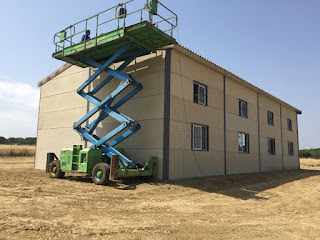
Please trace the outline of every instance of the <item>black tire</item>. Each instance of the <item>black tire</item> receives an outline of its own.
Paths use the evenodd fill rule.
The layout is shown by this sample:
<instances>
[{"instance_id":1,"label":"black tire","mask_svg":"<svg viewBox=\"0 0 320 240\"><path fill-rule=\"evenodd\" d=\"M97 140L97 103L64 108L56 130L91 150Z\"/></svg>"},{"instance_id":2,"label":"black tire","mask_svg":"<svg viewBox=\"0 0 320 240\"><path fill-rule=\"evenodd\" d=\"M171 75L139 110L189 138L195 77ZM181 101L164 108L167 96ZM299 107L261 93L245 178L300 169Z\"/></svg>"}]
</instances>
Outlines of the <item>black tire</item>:
<instances>
[{"instance_id":1,"label":"black tire","mask_svg":"<svg viewBox=\"0 0 320 240\"><path fill-rule=\"evenodd\" d=\"M108 164L104 163L99 163L94 166L92 173L92 178L93 182L97 185L106 185L109 183L109 179L110 167Z\"/></svg>"},{"instance_id":2,"label":"black tire","mask_svg":"<svg viewBox=\"0 0 320 240\"><path fill-rule=\"evenodd\" d=\"M136 163L135 167L136 165L136 168L141 169L144 167L144 164L140 162Z\"/></svg>"},{"instance_id":3,"label":"black tire","mask_svg":"<svg viewBox=\"0 0 320 240\"><path fill-rule=\"evenodd\" d=\"M52 161L49 167L49 173L51 178L63 178L65 174L66 173L61 171L60 161L59 160L55 160L53 161Z\"/></svg>"}]
</instances>

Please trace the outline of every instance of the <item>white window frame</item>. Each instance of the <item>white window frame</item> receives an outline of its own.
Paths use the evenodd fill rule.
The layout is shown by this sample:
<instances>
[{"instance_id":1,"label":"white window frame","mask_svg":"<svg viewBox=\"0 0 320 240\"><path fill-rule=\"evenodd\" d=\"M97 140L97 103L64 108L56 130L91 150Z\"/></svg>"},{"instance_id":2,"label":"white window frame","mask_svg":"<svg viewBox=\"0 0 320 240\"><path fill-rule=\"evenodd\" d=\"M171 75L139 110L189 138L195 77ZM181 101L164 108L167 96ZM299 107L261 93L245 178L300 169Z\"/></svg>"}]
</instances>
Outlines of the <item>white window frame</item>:
<instances>
[{"instance_id":1,"label":"white window frame","mask_svg":"<svg viewBox=\"0 0 320 240\"><path fill-rule=\"evenodd\" d=\"M239 132L238 135L238 149L239 153L248 154L250 153L249 142L249 134L241 132ZM243 151L243 147L245 147L245 151ZM244 142L242 141L243 139L244 141Z\"/></svg>"},{"instance_id":2,"label":"white window frame","mask_svg":"<svg viewBox=\"0 0 320 240\"><path fill-rule=\"evenodd\" d=\"M208 126L205 125L193 124L191 126L192 135L191 144L192 144L191 149L197 151L208 151ZM199 147L195 147L196 134L195 133L196 129L200 129L200 136L198 137L200 140L200 145ZM205 135L203 137L203 131ZM204 142L204 147L203 145ZM204 132L203 130L204 128Z\"/></svg>"},{"instance_id":3,"label":"white window frame","mask_svg":"<svg viewBox=\"0 0 320 240\"><path fill-rule=\"evenodd\" d=\"M194 80L194 84L193 87L194 85L194 89L196 84L198 88L197 97L197 99L195 99L195 95L193 98L194 98L194 102L201 105L206 106L207 106L207 86L203 84L199 83L195 81ZM203 101L200 100L200 95L203 95ZM199 89L203 89L203 94L200 93L201 90ZM193 94L195 94L195 88L194 90Z\"/></svg>"}]
</instances>

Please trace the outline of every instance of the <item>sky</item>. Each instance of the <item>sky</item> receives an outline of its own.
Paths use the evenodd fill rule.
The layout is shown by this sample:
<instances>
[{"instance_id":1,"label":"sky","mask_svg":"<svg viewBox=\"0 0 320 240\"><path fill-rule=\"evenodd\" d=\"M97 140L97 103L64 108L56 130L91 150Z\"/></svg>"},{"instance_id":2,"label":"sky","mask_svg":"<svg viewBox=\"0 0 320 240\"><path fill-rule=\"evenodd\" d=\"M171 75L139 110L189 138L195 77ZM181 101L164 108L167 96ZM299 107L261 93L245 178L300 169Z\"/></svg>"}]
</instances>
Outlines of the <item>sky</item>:
<instances>
[{"instance_id":1,"label":"sky","mask_svg":"<svg viewBox=\"0 0 320 240\"><path fill-rule=\"evenodd\" d=\"M161 2L177 13L179 21L175 36L179 43L286 102L303 111L299 118L299 137L300 149L320 147L320 126L319 122L320 112L317 108L320 101L320 0L203 0L195 1L187 0L162 0ZM38 82L64 64L64 63L51 57L54 50L53 35L71 24L109 8L123 1L113 0L67 0L44 1L36 0L0 0L0 21L1 25L0 50L0 136L9 137L36 137L40 89L36 86Z\"/></svg>"}]
</instances>

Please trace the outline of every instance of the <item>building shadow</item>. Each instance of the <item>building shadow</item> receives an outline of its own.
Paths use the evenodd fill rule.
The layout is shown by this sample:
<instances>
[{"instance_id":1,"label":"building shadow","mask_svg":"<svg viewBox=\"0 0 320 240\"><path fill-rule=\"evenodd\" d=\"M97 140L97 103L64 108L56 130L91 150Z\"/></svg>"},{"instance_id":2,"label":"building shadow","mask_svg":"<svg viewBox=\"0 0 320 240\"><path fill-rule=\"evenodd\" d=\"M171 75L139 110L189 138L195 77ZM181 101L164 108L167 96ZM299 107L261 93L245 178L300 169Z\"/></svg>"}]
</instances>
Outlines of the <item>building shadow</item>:
<instances>
[{"instance_id":1,"label":"building shadow","mask_svg":"<svg viewBox=\"0 0 320 240\"><path fill-rule=\"evenodd\" d=\"M284 184L290 183L295 181L305 179L314 176L320 176L320 170L290 170L288 171L283 171L259 173L243 174L224 176L219 176L199 179L174 181L172 184L189 188L193 188L210 193L215 193L224 195L244 200L254 199L259 200L267 200L277 196L277 194L267 191L270 189L275 188Z\"/></svg>"},{"instance_id":2,"label":"building shadow","mask_svg":"<svg viewBox=\"0 0 320 240\"><path fill-rule=\"evenodd\" d=\"M135 190L139 185L144 184L153 185L154 187L167 185L169 190L171 186L178 186L186 188L195 189L206 192L220 194L239 199L246 200L252 199L259 200L267 200L278 196L277 194L267 191L269 190L285 184L315 176L320 176L320 170L291 170L289 171L283 171L259 173L243 174L223 176L217 176L202 178L183 180L176 180L164 181L158 180L148 177L142 177L123 179L111 182L105 187L111 187L119 190L130 191ZM66 175L65 179L72 181L76 181L93 184L92 180L90 176L78 176Z\"/></svg>"}]
</instances>

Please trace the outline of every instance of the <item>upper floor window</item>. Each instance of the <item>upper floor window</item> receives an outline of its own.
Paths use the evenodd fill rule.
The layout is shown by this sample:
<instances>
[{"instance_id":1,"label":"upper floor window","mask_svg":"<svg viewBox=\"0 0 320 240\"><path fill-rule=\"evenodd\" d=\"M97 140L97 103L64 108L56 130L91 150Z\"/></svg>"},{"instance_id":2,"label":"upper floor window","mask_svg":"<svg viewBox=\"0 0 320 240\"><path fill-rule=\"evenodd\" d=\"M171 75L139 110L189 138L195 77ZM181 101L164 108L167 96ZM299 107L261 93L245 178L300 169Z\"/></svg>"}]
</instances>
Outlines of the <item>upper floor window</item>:
<instances>
[{"instance_id":1,"label":"upper floor window","mask_svg":"<svg viewBox=\"0 0 320 240\"><path fill-rule=\"evenodd\" d=\"M203 105L207 106L207 86L196 82L194 82L194 102Z\"/></svg>"},{"instance_id":2,"label":"upper floor window","mask_svg":"<svg viewBox=\"0 0 320 240\"><path fill-rule=\"evenodd\" d=\"M239 153L249 153L249 134L239 132L238 137L238 143L239 149Z\"/></svg>"},{"instance_id":3,"label":"upper floor window","mask_svg":"<svg viewBox=\"0 0 320 240\"><path fill-rule=\"evenodd\" d=\"M291 131L292 131L292 120L291 119L287 119L288 130Z\"/></svg>"},{"instance_id":4,"label":"upper floor window","mask_svg":"<svg viewBox=\"0 0 320 240\"><path fill-rule=\"evenodd\" d=\"M293 150L293 142L288 142L288 155L293 156L294 155Z\"/></svg>"},{"instance_id":5,"label":"upper floor window","mask_svg":"<svg viewBox=\"0 0 320 240\"><path fill-rule=\"evenodd\" d=\"M208 126L202 125L192 124L192 128L191 149L194 150L208 150Z\"/></svg>"},{"instance_id":6,"label":"upper floor window","mask_svg":"<svg viewBox=\"0 0 320 240\"><path fill-rule=\"evenodd\" d=\"M273 112L268 111L267 113L268 117L268 125L274 126L274 119Z\"/></svg>"},{"instance_id":7,"label":"upper floor window","mask_svg":"<svg viewBox=\"0 0 320 240\"><path fill-rule=\"evenodd\" d=\"M274 155L276 154L275 145L275 139L273 138L268 138L268 154L270 155Z\"/></svg>"},{"instance_id":8,"label":"upper floor window","mask_svg":"<svg viewBox=\"0 0 320 240\"><path fill-rule=\"evenodd\" d=\"M244 100L239 100L239 116L247 118L248 117L247 108L247 102L243 101Z\"/></svg>"}]
</instances>

